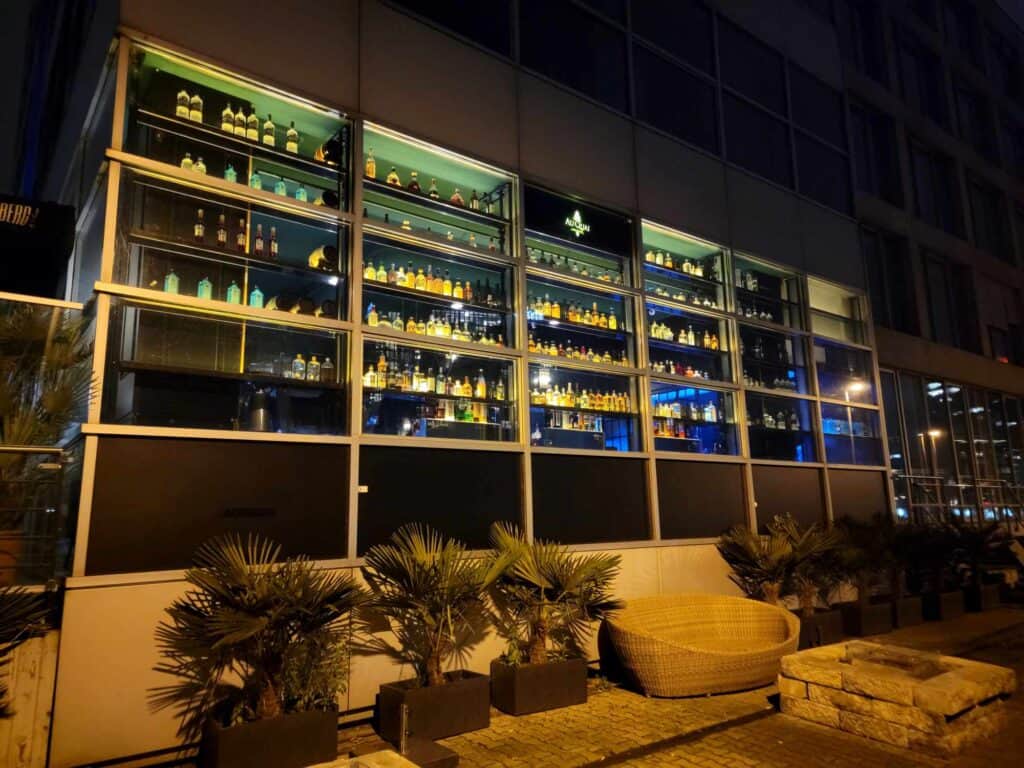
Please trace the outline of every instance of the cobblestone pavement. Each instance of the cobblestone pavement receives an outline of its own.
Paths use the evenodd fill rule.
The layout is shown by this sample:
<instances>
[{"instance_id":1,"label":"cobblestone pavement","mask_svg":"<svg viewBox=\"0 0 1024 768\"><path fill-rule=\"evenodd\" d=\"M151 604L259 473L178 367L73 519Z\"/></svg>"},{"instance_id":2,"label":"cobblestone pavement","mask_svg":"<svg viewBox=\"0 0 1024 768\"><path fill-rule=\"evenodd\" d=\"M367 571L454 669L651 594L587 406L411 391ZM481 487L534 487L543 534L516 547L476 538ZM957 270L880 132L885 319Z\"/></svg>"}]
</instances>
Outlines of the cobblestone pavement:
<instances>
[{"instance_id":1,"label":"cobblestone pavement","mask_svg":"<svg viewBox=\"0 0 1024 768\"><path fill-rule=\"evenodd\" d=\"M461 768L604 768L614 766L704 768L988 768L1024 765L1024 690L1009 701L1010 725L993 739L971 748L953 762L935 759L777 713L769 700L775 687L736 694L686 699L655 699L593 680L587 704L517 718L492 710L492 727L441 741L459 754ZM1013 667L1024 684L1024 611L1004 610L900 631L876 639ZM367 725L342 731L341 755L351 748L371 746L376 738Z\"/></svg>"}]
</instances>

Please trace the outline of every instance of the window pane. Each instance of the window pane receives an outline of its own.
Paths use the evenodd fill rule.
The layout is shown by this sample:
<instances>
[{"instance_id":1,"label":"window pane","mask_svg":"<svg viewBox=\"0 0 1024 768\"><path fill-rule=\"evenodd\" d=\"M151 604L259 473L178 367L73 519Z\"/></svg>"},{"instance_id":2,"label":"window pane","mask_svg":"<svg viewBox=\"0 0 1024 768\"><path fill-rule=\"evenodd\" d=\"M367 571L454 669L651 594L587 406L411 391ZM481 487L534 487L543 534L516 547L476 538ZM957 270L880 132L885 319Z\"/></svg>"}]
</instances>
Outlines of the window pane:
<instances>
[{"instance_id":1,"label":"window pane","mask_svg":"<svg viewBox=\"0 0 1024 768\"><path fill-rule=\"evenodd\" d=\"M877 466L883 464L878 412L859 408L822 403L821 408L822 426L827 462L834 464L852 464Z\"/></svg>"},{"instance_id":2,"label":"window pane","mask_svg":"<svg viewBox=\"0 0 1024 768\"><path fill-rule=\"evenodd\" d=\"M627 84L625 34L564 0L547 0L547 2L526 2L520 4L520 51L522 64L534 70L622 112L627 111Z\"/></svg>"},{"instance_id":3,"label":"window pane","mask_svg":"<svg viewBox=\"0 0 1024 768\"><path fill-rule=\"evenodd\" d=\"M854 65L862 73L884 84L888 81L883 39L881 15L876 0L835 0L836 29L843 57Z\"/></svg>"},{"instance_id":4,"label":"window pane","mask_svg":"<svg viewBox=\"0 0 1024 768\"><path fill-rule=\"evenodd\" d=\"M849 166L847 157L810 138L797 133L796 140L798 171L800 192L814 200L844 213L851 212Z\"/></svg>"},{"instance_id":5,"label":"window pane","mask_svg":"<svg viewBox=\"0 0 1024 768\"><path fill-rule=\"evenodd\" d=\"M943 0L944 31L947 42L956 48L970 60L976 64L980 62L978 39L978 28L976 11L968 0Z\"/></svg>"},{"instance_id":6,"label":"window pane","mask_svg":"<svg viewBox=\"0 0 1024 768\"><path fill-rule=\"evenodd\" d=\"M632 31L686 62L710 74L714 73L713 52L713 37L710 11L696 0L639 0L632 3Z\"/></svg>"},{"instance_id":7,"label":"window pane","mask_svg":"<svg viewBox=\"0 0 1024 768\"><path fill-rule=\"evenodd\" d=\"M794 123L839 147L845 147L845 131L842 98L840 93L798 67L789 65L792 118Z\"/></svg>"},{"instance_id":8,"label":"window pane","mask_svg":"<svg viewBox=\"0 0 1024 768\"><path fill-rule=\"evenodd\" d=\"M997 471L1001 480L1005 482L1013 482L1013 477L1011 450L1009 439L1008 421L1004 406L1003 396L996 392L988 392L988 407Z\"/></svg>"},{"instance_id":9,"label":"window pane","mask_svg":"<svg viewBox=\"0 0 1024 768\"><path fill-rule=\"evenodd\" d=\"M429 3L419 2L415 0L395 0L395 2L413 12L504 56L511 56L511 15L510 10L511 0L491 0L486 3L468 3L457 0L435 0Z\"/></svg>"},{"instance_id":10,"label":"window pane","mask_svg":"<svg viewBox=\"0 0 1024 768\"><path fill-rule=\"evenodd\" d=\"M929 303L933 340L952 346L956 346L956 336L946 263L926 256L925 263L925 272Z\"/></svg>"},{"instance_id":11,"label":"window pane","mask_svg":"<svg viewBox=\"0 0 1024 768\"><path fill-rule=\"evenodd\" d=\"M994 125L989 102L979 93L970 88L963 82L956 82L954 95L958 127L961 135L980 155L995 161L997 154Z\"/></svg>"},{"instance_id":12,"label":"window pane","mask_svg":"<svg viewBox=\"0 0 1024 768\"><path fill-rule=\"evenodd\" d=\"M931 465L931 473L941 477L944 484L949 485L956 483L956 467L953 455L953 446L950 437L947 390L941 381L928 381L925 386L928 428L923 438L927 447Z\"/></svg>"},{"instance_id":13,"label":"window pane","mask_svg":"<svg viewBox=\"0 0 1024 768\"><path fill-rule=\"evenodd\" d=\"M719 23L719 40L722 82L781 115L786 115L786 101L782 59L781 55L740 28L720 18Z\"/></svg>"},{"instance_id":14,"label":"window pane","mask_svg":"<svg viewBox=\"0 0 1024 768\"><path fill-rule=\"evenodd\" d=\"M816 339L814 343L814 352L820 396L844 400L857 403L876 403L873 379L873 367L871 353L863 350L843 346Z\"/></svg>"},{"instance_id":15,"label":"window pane","mask_svg":"<svg viewBox=\"0 0 1024 768\"><path fill-rule=\"evenodd\" d=\"M982 479L996 479L998 475L996 469L985 394L982 390L971 388L967 389L971 429L978 472L978 477Z\"/></svg>"},{"instance_id":16,"label":"window pane","mask_svg":"<svg viewBox=\"0 0 1024 768\"><path fill-rule=\"evenodd\" d=\"M825 511L821 480L821 473L818 469L774 466L754 466L752 470L754 493L757 504L757 521L759 529L763 531L775 516L790 514L802 525L824 522Z\"/></svg>"},{"instance_id":17,"label":"window pane","mask_svg":"<svg viewBox=\"0 0 1024 768\"><path fill-rule=\"evenodd\" d=\"M1004 161L1009 171L1019 177L1024 177L1024 123L1018 120L1007 112L1003 112L1002 121L1002 131L1004 142Z\"/></svg>"},{"instance_id":18,"label":"window pane","mask_svg":"<svg viewBox=\"0 0 1024 768\"><path fill-rule=\"evenodd\" d=\"M905 458L909 474L933 475L931 457L927 449L927 435L929 428L922 380L919 376L900 373L899 379L903 408L903 415L906 427L907 453Z\"/></svg>"},{"instance_id":19,"label":"window pane","mask_svg":"<svg viewBox=\"0 0 1024 768\"><path fill-rule=\"evenodd\" d=\"M898 206L903 206L902 182L900 173L895 131L890 117L861 104L853 104L851 108L851 149L855 163L857 190L878 197Z\"/></svg>"},{"instance_id":20,"label":"window pane","mask_svg":"<svg viewBox=\"0 0 1024 768\"><path fill-rule=\"evenodd\" d=\"M1006 205L1002 192L984 182L976 176L968 175L968 190L971 208L974 239L977 246L988 251L1000 259L1013 263L1012 245L1009 236Z\"/></svg>"},{"instance_id":21,"label":"window pane","mask_svg":"<svg viewBox=\"0 0 1024 768\"><path fill-rule=\"evenodd\" d=\"M896 33L897 59L901 92L904 99L910 106L941 125L947 125L948 117L941 63L937 56L923 45L907 30L901 29Z\"/></svg>"},{"instance_id":22,"label":"window pane","mask_svg":"<svg viewBox=\"0 0 1024 768\"><path fill-rule=\"evenodd\" d=\"M888 493L884 473L854 470L832 469L829 473L829 482L834 519L852 518L868 523L877 515L886 515L890 509L886 498Z\"/></svg>"},{"instance_id":23,"label":"window pane","mask_svg":"<svg viewBox=\"0 0 1024 768\"><path fill-rule=\"evenodd\" d=\"M624 25L626 21L626 14L625 10L626 0L582 0L583 4L603 14L614 21Z\"/></svg>"},{"instance_id":24,"label":"window pane","mask_svg":"<svg viewBox=\"0 0 1024 768\"><path fill-rule=\"evenodd\" d=\"M973 453L970 442L967 423L968 415L963 388L955 384L947 383L946 390L952 425L953 439L960 482L968 482L974 477L973 458Z\"/></svg>"},{"instance_id":25,"label":"window pane","mask_svg":"<svg viewBox=\"0 0 1024 768\"><path fill-rule=\"evenodd\" d=\"M635 85L637 118L689 142L716 153L718 149L717 109L715 103L715 90L713 85L675 65L641 45L634 45Z\"/></svg>"},{"instance_id":26,"label":"window pane","mask_svg":"<svg viewBox=\"0 0 1024 768\"><path fill-rule=\"evenodd\" d=\"M660 460L657 463L657 482L662 539L715 537L734 525L744 525L746 521L746 507L743 489L742 467L732 464Z\"/></svg>"},{"instance_id":27,"label":"window pane","mask_svg":"<svg viewBox=\"0 0 1024 768\"><path fill-rule=\"evenodd\" d=\"M723 93L727 159L768 179L789 187L793 186L788 129L786 125L763 111L727 93Z\"/></svg>"},{"instance_id":28,"label":"window pane","mask_svg":"<svg viewBox=\"0 0 1024 768\"><path fill-rule=\"evenodd\" d=\"M957 344L960 348L977 353L981 352L973 274L973 270L969 266L953 264L952 269L953 309L956 328Z\"/></svg>"},{"instance_id":29,"label":"window pane","mask_svg":"<svg viewBox=\"0 0 1024 768\"><path fill-rule=\"evenodd\" d=\"M800 462L815 461L816 457L811 401L800 399L762 395L749 390L746 395L748 430L751 456L755 458Z\"/></svg>"},{"instance_id":30,"label":"window pane","mask_svg":"<svg viewBox=\"0 0 1024 768\"><path fill-rule=\"evenodd\" d=\"M952 162L949 158L912 139L910 145L911 168L914 183L915 199L918 216L928 223L955 235L962 235L962 219L959 201L959 190Z\"/></svg>"}]
</instances>

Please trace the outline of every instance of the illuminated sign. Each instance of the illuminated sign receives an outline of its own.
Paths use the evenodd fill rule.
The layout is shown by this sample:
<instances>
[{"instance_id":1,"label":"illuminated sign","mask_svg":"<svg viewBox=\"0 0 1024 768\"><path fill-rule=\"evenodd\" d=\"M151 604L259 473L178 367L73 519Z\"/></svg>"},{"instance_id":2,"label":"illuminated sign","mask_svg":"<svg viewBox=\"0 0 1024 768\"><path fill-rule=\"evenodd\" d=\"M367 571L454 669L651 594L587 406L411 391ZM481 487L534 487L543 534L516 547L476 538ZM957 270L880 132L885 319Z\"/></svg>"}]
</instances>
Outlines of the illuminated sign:
<instances>
[{"instance_id":1,"label":"illuminated sign","mask_svg":"<svg viewBox=\"0 0 1024 768\"><path fill-rule=\"evenodd\" d=\"M580 211L576 209L572 216L566 218L564 223L574 235L578 238L584 234L589 233L591 228L589 224L585 223L582 218Z\"/></svg>"},{"instance_id":2,"label":"illuminated sign","mask_svg":"<svg viewBox=\"0 0 1024 768\"><path fill-rule=\"evenodd\" d=\"M40 212L39 206L12 202L4 202L0 201L0 223L21 227L34 228L37 219Z\"/></svg>"}]
</instances>

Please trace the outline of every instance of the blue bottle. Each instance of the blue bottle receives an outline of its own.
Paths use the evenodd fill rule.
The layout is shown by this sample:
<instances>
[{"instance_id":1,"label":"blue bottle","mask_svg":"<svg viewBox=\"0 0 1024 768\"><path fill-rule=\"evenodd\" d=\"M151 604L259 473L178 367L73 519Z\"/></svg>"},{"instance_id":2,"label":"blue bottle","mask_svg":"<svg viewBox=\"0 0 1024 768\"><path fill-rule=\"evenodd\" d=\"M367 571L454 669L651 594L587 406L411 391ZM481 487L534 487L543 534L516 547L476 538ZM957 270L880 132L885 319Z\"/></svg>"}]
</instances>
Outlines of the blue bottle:
<instances>
[{"instance_id":1,"label":"blue bottle","mask_svg":"<svg viewBox=\"0 0 1024 768\"><path fill-rule=\"evenodd\" d=\"M241 292L235 281L232 281L226 292L226 301L231 304L241 304Z\"/></svg>"},{"instance_id":2,"label":"blue bottle","mask_svg":"<svg viewBox=\"0 0 1024 768\"><path fill-rule=\"evenodd\" d=\"M249 297L249 306L257 308L264 308L264 294L259 290L258 286L255 286Z\"/></svg>"},{"instance_id":3,"label":"blue bottle","mask_svg":"<svg viewBox=\"0 0 1024 768\"><path fill-rule=\"evenodd\" d=\"M260 175L258 172L254 172L250 177L250 187L258 190L262 189L262 180Z\"/></svg>"},{"instance_id":4,"label":"blue bottle","mask_svg":"<svg viewBox=\"0 0 1024 768\"><path fill-rule=\"evenodd\" d=\"M224 174L225 181L226 180L233 183L237 182L237 173L231 164L227 164Z\"/></svg>"},{"instance_id":5,"label":"blue bottle","mask_svg":"<svg viewBox=\"0 0 1024 768\"><path fill-rule=\"evenodd\" d=\"M213 288L212 283L206 276L198 283L197 292L197 297L203 299L212 299Z\"/></svg>"},{"instance_id":6,"label":"blue bottle","mask_svg":"<svg viewBox=\"0 0 1024 768\"><path fill-rule=\"evenodd\" d=\"M287 185L283 179L279 179L275 184L274 193L283 196L287 196Z\"/></svg>"},{"instance_id":7,"label":"blue bottle","mask_svg":"<svg viewBox=\"0 0 1024 768\"><path fill-rule=\"evenodd\" d=\"M295 192L294 196L296 200L304 202L308 202L308 197L306 189L301 185L299 185Z\"/></svg>"},{"instance_id":8,"label":"blue bottle","mask_svg":"<svg viewBox=\"0 0 1024 768\"><path fill-rule=\"evenodd\" d=\"M165 277L164 284L164 291L169 293L178 294L179 290L180 280L172 268Z\"/></svg>"}]
</instances>

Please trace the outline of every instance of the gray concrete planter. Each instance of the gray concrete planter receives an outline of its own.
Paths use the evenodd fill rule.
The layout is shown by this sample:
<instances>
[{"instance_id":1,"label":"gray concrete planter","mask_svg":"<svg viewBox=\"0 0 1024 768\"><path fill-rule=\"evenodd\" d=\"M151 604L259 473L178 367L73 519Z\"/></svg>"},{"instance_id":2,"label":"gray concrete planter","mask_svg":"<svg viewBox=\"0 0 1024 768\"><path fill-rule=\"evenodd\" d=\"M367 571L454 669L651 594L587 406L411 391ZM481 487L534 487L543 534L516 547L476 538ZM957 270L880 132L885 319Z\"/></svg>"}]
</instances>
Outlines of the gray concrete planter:
<instances>
[{"instance_id":1,"label":"gray concrete planter","mask_svg":"<svg viewBox=\"0 0 1024 768\"><path fill-rule=\"evenodd\" d=\"M587 702L587 665L583 659L567 659L538 664L509 665L497 660L491 661L491 701L496 708L509 714L520 715L550 710Z\"/></svg>"}]
</instances>

